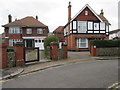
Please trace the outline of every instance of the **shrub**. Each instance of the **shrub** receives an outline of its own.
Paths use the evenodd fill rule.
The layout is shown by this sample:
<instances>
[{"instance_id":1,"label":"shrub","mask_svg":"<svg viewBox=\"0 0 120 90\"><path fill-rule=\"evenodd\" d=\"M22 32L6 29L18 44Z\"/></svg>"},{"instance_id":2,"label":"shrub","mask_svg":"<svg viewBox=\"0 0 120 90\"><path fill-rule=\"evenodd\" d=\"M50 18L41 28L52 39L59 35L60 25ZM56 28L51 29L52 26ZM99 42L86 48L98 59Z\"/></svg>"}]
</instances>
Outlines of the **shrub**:
<instances>
[{"instance_id":1,"label":"shrub","mask_svg":"<svg viewBox=\"0 0 120 90\"><path fill-rule=\"evenodd\" d=\"M99 48L100 47L120 47L120 40L92 40L90 43L91 46L95 46Z\"/></svg>"},{"instance_id":2,"label":"shrub","mask_svg":"<svg viewBox=\"0 0 120 90\"><path fill-rule=\"evenodd\" d=\"M58 37L55 36L55 35L51 35L47 37L46 37L44 41L45 54L46 59L47 58L50 58L50 43L53 42L57 42L58 44Z\"/></svg>"},{"instance_id":3,"label":"shrub","mask_svg":"<svg viewBox=\"0 0 120 90\"><path fill-rule=\"evenodd\" d=\"M14 52L14 49L13 48L9 48L8 47L7 52Z\"/></svg>"}]
</instances>

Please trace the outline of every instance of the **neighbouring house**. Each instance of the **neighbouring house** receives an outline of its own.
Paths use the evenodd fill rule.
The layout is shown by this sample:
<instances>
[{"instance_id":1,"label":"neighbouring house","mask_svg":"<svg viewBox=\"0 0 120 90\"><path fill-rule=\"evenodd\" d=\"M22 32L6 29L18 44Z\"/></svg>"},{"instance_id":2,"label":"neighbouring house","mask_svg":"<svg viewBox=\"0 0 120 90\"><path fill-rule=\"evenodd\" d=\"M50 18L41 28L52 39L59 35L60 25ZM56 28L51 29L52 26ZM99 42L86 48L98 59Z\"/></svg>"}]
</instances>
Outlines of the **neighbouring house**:
<instances>
[{"instance_id":1,"label":"neighbouring house","mask_svg":"<svg viewBox=\"0 0 120 90\"><path fill-rule=\"evenodd\" d=\"M117 30L113 30L109 32L110 36L109 34L109 39L118 39L116 38L120 39L120 29L115 29Z\"/></svg>"},{"instance_id":2,"label":"neighbouring house","mask_svg":"<svg viewBox=\"0 0 120 90\"><path fill-rule=\"evenodd\" d=\"M19 20L16 20L12 22L12 16L10 15L8 15L8 24L3 25L4 29L5 36L5 40L8 46L9 47L13 47L14 45L14 43L19 42L24 42L24 46L27 47L39 47L40 50L44 50L44 40L48 35L49 31L48 26L47 26L41 22L39 21L38 20L38 16L35 17L37 18L35 18L31 16L29 16Z\"/></svg>"},{"instance_id":3,"label":"neighbouring house","mask_svg":"<svg viewBox=\"0 0 120 90\"><path fill-rule=\"evenodd\" d=\"M109 28L110 24L108 20L104 17L104 13L102 8L100 15L99 13L99 16L87 3L71 20L71 2L69 2L68 11L68 23L64 26L64 30L65 42L66 42L68 46L68 50L89 50L90 46L90 41L93 40L108 40L109 38Z\"/></svg>"},{"instance_id":4,"label":"neighbouring house","mask_svg":"<svg viewBox=\"0 0 120 90\"><path fill-rule=\"evenodd\" d=\"M65 41L64 38L64 31L63 30L64 26L60 26L54 30L53 33L53 34L57 36L60 42L64 42Z\"/></svg>"},{"instance_id":5,"label":"neighbouring house","mask_svg":"<svg viewBox=\"0 0 120 90\"><path fill-rule=\"evenodd\" d=\"M61 45L64 41L65 43L64 32L63 30L64 26L60 26L54 30L53 33L54 35L58 37L59 41L59 46L61 49Z\"/></svg>"}]
</instances>

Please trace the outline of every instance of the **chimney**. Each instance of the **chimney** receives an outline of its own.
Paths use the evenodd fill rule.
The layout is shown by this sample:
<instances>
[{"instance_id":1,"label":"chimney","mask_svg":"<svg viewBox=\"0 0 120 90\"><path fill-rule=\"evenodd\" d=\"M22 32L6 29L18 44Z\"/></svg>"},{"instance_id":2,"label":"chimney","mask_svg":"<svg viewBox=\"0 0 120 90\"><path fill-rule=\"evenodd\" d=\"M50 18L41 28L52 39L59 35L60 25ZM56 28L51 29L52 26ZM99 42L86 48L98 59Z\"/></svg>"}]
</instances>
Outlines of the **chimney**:
<instances>
[{"instance_id":1,"label":"chimney","mask_svg":"<svg viewBox=\"0 0 120 90\"><path fill-rule=\"evenodd\" d=\"M102 8L100 15L102 15L103 17L104 13Z\"/></svg>"},{"instance_id":2,"label":"chimney","mask_svg":"<svg viewBox=\"0 0 120 90\"><path fill-rule=\"evenodd\" d=\"M36 20L38 20L38 16L36 14Z\"/></svg>"},{"instance_id":3,"label":"chimney","mask_svg":"<svg viewBox=\"0 0 120 90\"><path fill-rule=\"evenodd\" d=\"M68 11L68 23L71 19L71 2L69 2Z\"/></svg>"},{"instance_id":4,"label":"chimney","mask_svg":"<svg viewBox=\"0 0 120 90\"><path fill-rule=\"evenodd\" d=\"M8 22L11 23L12 21L12 17L10 13L8 16Z\"/></svg>"}]
</instances>

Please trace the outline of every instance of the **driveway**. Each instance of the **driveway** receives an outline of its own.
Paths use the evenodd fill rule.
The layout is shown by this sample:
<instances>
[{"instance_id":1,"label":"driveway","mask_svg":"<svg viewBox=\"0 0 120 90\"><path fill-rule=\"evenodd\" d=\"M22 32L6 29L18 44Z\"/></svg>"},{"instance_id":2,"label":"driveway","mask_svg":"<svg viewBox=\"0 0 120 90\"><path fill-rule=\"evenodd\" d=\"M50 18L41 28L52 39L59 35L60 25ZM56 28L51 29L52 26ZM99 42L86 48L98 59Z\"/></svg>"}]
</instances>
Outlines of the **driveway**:
<instances>
[{"instance_id":1,"label":"driveway","mask_svg":"<svg viewBox=\"0 0 120 90\"><path fill-rule=\"evenodd\" d=\"M79 52L75 52L69 51L68 54L68 58L71 59L79 59L84 58L91 57L90 53L91 52L87 51L82 52L84 51Z\"/></svg>"}]
</instances>

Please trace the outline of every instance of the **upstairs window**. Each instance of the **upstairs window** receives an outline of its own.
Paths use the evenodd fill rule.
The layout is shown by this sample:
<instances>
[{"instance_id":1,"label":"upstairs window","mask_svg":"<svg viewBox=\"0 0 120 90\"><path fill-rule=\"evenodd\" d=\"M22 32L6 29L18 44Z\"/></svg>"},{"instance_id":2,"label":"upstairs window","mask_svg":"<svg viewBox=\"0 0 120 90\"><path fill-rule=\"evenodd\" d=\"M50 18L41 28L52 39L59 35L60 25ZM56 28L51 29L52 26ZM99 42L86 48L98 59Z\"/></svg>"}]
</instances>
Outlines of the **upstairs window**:
<instances>
[{"instance_id":1,"label":"upstairs window","mask_svg":"<svg viewBox=\"0 0 120 90\"><path fill-rule=\"evenodd\" d=\"M28 34L32 34L32 29L30 28L28 28L26 32Z\"/></svg>"},{"instance_id":2,"label":"upstairs window","mask_svg":"<svg viewBox=\"0 0 120 90\"><path fill-rule=\"evenodd\" d=\"M9 27L9 33L13 34L17 34L21 33L20 27Z\"/></svg>"},{"instance_id":3,"label":"upstairs window","mask_svg":"<svg viewBox=\"0 0 120 90\"><path fill-rule=\"evenodd\" d=\"M85 15L88 15L88 11L85 11Z\"/></svg>"},{"instance_id":4,"label":"upstairs window","mask_svg":"<svg viewBox=\"0 0 120 90\"><path fill-rule=\"evenodd\" d=\"M99 30L99 23L94 23L94 30Z\"/></svg>"},{"instance_id":5,"label":"upstairs window","mask_svg":"<svg viewBox=\"0 0 120 90\"><path fill-rule=\"evenodd\" d=\"M102 22L100 24L100 30L105 30L105 24L106 23Z\"/></svg>"},{"instance_id":6,"label":"upstairs window","mask_svg":"<svg viewBox=\"0 0 120 90\"><path fill-rule=\"evenodd\" d=\"M73 29L76 29L76 21L73 21Z\"/></svg>"},{"instance_id":7,"label":"upstairs window","mask_svg":"<svg viewBox=\"0 0 120 90\"><path fill-rule=\"evenodd\" d=\"M87 29L87 21L78 21L78 33L86 33Z\"/></svg>"},{"instance_id":8,"label":"upstairs window","mask_svg":"<svg viewBox=\"0 0 120 90\"><path fill-rule=\"evenodd\" d=\"M93 22L88 22L88 30L93 30Z\"/></svg>"},{"instance_id":9,"label":"upstairs window","mask_svg":"<svg viewBox=\"0 0 120 90\"><path fill-rule=\"evenodd\" d=\"M42 28L38 28L37 31L38 34L43 34Z\"/></svg>"}]
</instances>

